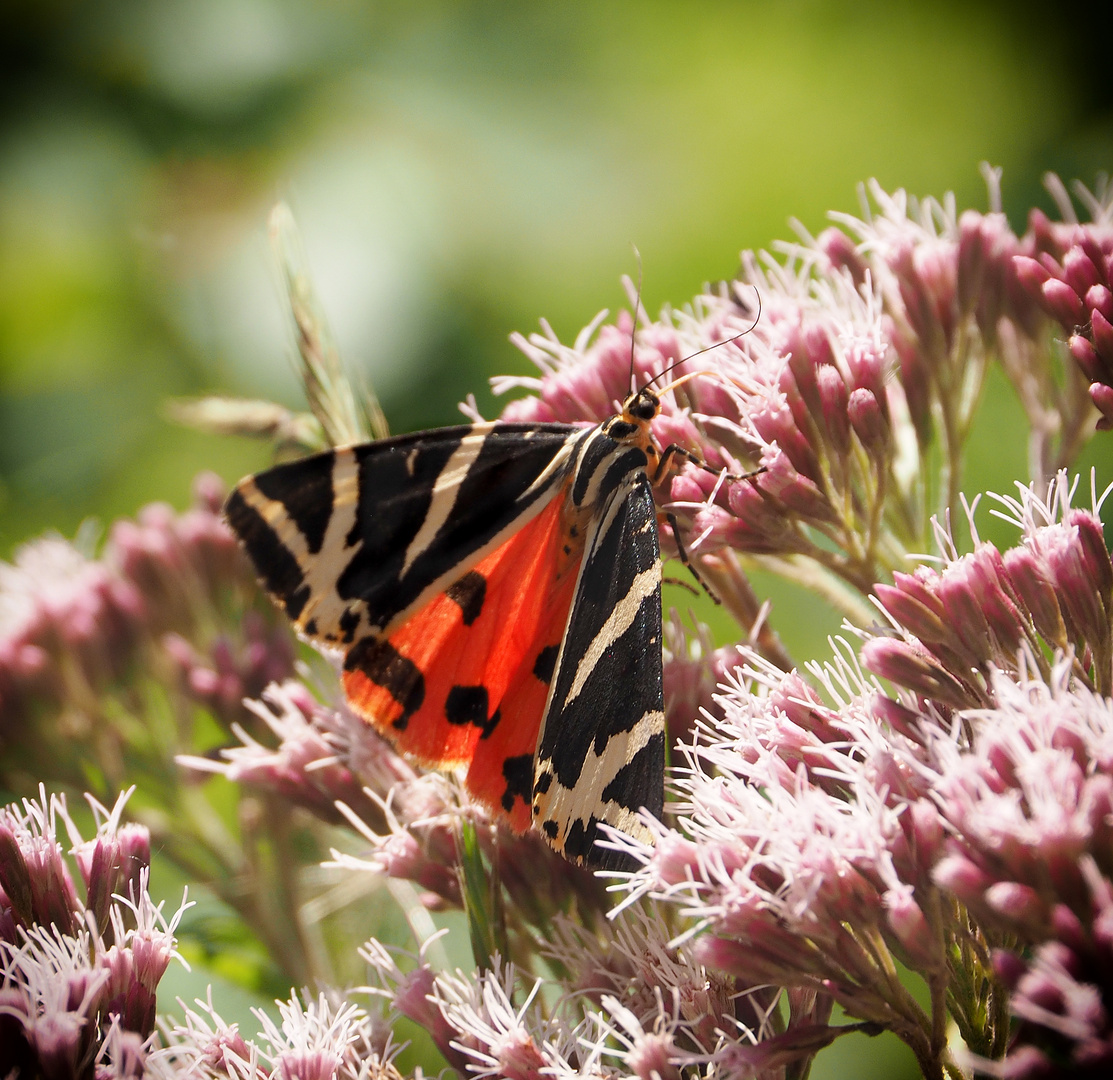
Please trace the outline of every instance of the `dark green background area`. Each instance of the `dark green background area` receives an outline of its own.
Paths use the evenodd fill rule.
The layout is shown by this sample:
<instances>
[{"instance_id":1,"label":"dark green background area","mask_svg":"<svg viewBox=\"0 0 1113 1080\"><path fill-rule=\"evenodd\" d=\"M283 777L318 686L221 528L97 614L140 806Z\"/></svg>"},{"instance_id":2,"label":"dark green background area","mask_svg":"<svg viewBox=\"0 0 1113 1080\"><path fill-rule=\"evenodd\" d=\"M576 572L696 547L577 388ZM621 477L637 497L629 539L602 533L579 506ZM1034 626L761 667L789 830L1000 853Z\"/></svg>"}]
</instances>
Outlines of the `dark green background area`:
<instances>
[{"instance_id":1,"label":"dark green background area","mask_svg":"<svg viewBox=\"0 0 1113 1080\"><path fill-rule=\"evenodd\" d=\"M1049 169L1090 184L1113 164L1113 112L1107 4L928 3L902 0L718 2L550 3L312 0L0 0L0 558L46 527L71 535L90 514L105 522L158 498L184 507L194 473L211 467L230 481L270 460L264 445L198 435L164 419L166 398L213 392L269 397L300 407L277 270L266 239L266 215L277 198L288 199L299 222L318 292L348 364L376 385L394 431L457 421L456 403L473 391L486 416L500 409L485 387L492 374L533 372L506 338L547 318L566 342L601 308L625 304L618 277L636 272L631 243L642 253L646 307L684 303L707 282L732 275L741 249L793 238L789 217L819 233L830 210L857 212L857 185L867 179L985 209L980 161L1004 167L1004 204L1017 231L1033 203L1055 213L1040 180ZM987 422L973 440L965 490L1004 489L1024 472L1025 437L1007 386L996 378L986 399ZM887 1076L899 1046L856 1038L821 1056L815 1075ZM778 627L801 659L823 653L828 630L791 591L777 597Z\"/></svg>"}]
</instances>

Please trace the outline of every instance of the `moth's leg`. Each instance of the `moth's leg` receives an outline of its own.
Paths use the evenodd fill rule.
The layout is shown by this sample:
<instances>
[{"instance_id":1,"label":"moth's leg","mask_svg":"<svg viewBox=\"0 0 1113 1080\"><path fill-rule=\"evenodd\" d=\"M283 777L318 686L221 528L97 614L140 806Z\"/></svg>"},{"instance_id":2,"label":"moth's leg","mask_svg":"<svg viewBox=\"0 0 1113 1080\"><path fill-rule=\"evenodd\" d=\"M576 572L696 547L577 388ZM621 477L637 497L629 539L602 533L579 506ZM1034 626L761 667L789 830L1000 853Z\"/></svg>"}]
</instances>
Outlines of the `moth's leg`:
<instances>
[{"instance_id":1,"label":"moth's leg","mask_svg":"<svg viewBox=\"0 0 1113 1080\"><path fill-rule=\"evenodd\" d=\"M667 446L662 452L652 478L652 483L656 486L666 475L672 464L672 459L676 457L683 458L703 470L716 476L722 476L724 482L747 480L757 476L766 471L764 466L744 474L725 473L720 469L713 468L705 462L697 454L678 444L673 443Z\"/></svg>"},{"instance_id":2,"label":"moth's leg","mask_svg":"<svg viewBox=\"0 0 1113 1080\"><path fill-rule=\"evenodd\" d=\"M671 528L678 551L679 558L706 593L716 605L721 604L721 600L707 584L691 561L687 551L682 540L676 516L670 511L664 511L664 519Z\"/></svg>"},{"instance_id":3,"label":"moth's leg","mask_svg":"<svg viewBox=\"0 0 1113 1080\"><path fill-rule=\"evenodd\" d=\"M694 596L699 596L700 592L686 580L678 577L670 576L665 576L662 580L663 584L673 585L681 588L689 592Z\"/></svg>"},{"instance_id":4,"label":"moth's leg","mask_svg":"<svg viewBox=\"0 0 1113 1080\"><path fill-rule=\"evenodd\" d=\"M672 458L677 457L682 458L709 472L719 472L709 468L698 455L677 444L673 443L668 445L661 454L651 482L656 486L667 474L672 465ZM728 479L732 478L728 475Z\"/></svg>"},{"instance_id":5,"label":"moth's leg","mask_svg":"<svg viewBox=\"0 0 1113 1080\"><path fill-rule=\"evenodd\" d=\"M682 458L713 475L721 477L722 482L749 480L765 472L764 466L745 474L725 473L721 470L712 468L693 452L673 442L662 451L651 481L655 487L666 475L675 458ZM672 530L680 559L714 603L718 605L722 602L701 576L691 561L682 540L676 517L672 512L665 512L664 518Z\"/></svg>"}]
</instances>

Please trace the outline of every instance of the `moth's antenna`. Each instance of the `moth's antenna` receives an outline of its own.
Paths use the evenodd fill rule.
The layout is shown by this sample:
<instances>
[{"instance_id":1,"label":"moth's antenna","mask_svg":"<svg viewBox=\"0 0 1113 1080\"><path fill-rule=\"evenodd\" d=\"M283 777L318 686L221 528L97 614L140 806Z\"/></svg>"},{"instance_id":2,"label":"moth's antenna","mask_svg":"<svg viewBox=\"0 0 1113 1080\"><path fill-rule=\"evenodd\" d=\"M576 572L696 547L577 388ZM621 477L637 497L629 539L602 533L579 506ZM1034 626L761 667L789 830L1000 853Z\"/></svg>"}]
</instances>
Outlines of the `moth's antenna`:
<instances>
[{"instance_id":1,"label":"moth's antenna","mask_svg":"<svg viewBox=\"0 0 1113 1080\"><path fill-rule=\"evenodd\" d=\"M630 358L629 385L630 394L637 391L635 384L635 338L640 311L643 276L643 268L639 250L636 245L632 245L633 252L636 260L637 268L637 285L633 316L633 323L631 331Z\"/></svg>"},{"instance_id":2,"label":"moth's antenna","mask_svg":"<svg viewBox=\"0 0 1113 1080\"><path fill-rule=\"evenodd\" d=\"M752 332L759 323L762 309L760 292L755 284L753 287L757 296L758 310L753 322L747 329L731 337L700 349L678 360L664 369L653 378L646 386L650 386L680 365L700 355L722 346L736 341Z\"/></svg>"}]
</instances>

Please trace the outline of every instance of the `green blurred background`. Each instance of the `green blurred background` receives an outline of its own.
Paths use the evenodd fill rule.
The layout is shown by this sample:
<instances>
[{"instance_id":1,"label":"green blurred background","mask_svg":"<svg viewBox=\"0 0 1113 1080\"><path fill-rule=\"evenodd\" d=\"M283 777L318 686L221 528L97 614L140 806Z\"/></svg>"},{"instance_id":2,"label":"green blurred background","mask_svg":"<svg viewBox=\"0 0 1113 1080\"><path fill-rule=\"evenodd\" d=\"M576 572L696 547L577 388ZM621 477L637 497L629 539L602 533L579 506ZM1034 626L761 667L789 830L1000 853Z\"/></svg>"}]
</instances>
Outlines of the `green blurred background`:
<instances>
[{"instance_id":1,"label":"green blurred background","mask_svg":"<svg viewBox=\"0 0 1113 1080\"><path fill-rule=\"evenodd\" d=\"M856 184L870 177L921 195L955 191L960 206L986 207L980 160L1003 166L1006 205L1018 230L1033 201L1051 208L1039 182L1047 168L1092 184L1113 146L1105 5L891 2L437 3L342 0L36 0L0 5L0 558L46 526L70 535L87 514L109 520L155 498L185 505L191 474L205 466L233 479L268 460L265 447L201 436L171 424L159 410L166 397L216 391L299 402L278 273L266 240L266 213L280 196L294 207L320 297L347 361L373 379L395 431L455 421L457 400L474 390L486 415L498 411L485 390L488 375L530 370L506 337L547 317L566 340L600 309L624 303L618 276L635 272L631 242L642 251L647 307L686 301L705 282L732 274L739 250L790 236L790 215L817 233L829 209L856 210Z\"/></svg>"},{"instance_id":2,"label":"green blurred background","mask_svg":"<svg viewBox=\"0 0 1113 1080\"><path fill-rule=\"evenodd\" d=\"M199 435L164 419L166 398L212 392L268 397L301 407L279 273L266 238L266 215L279 197L293 206L320 299L347 362L376 385L394 431L456 421L456 402L472 391L487 416L500 408L485 390L489 375L532 371L506 338L546 317L567 341L601 308L624 304L619 275L636 272L631 242L643 255L645 303L651 312L735 271L739 250L791 237L790 216L818 233L829 210L856 211L859 181L939 196L953 189L960 208L987 206L979 161L1003 166L1005 207L1019 232L1029 205L1053 208L1040 183L1047 169L1090 184L1113 164L1108 2L1049 5L983 0L956 3L794 0L758 2L543 3L332 0L0 0L0 558L48 526L70 536L90 514L105 522L158 498L184 507L194 473L212 467L230 481L270 460L265 445ZM1005 488L1024 471L1024 433L999 379L987 404L995 419L974 437L966 489ZM910 1058L895 1044L853 1037L822 1056L816 1075L882 1075ZM804 659L832 625L801 616L795 644Z\"/></svg>"}]
</instances>

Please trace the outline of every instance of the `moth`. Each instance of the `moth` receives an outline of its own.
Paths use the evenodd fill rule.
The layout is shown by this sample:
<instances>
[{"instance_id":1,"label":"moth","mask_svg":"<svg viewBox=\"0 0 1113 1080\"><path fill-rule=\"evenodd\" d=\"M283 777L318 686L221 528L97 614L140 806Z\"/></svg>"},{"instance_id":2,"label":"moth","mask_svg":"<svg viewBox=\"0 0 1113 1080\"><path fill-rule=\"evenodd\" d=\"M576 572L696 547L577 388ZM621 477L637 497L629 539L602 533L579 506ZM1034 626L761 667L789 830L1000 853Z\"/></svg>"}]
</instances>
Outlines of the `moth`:
<instances>
[{"instance_id":1,"label":"moth","mask_svg":"<svg viewBox=\"0 0 1113 1080\"><path fill-rule=\"evenodd\" d=\"M536 826L554 849L573 862L612 869L628 865L622 854L596 846L602 822L633 837L652 841L637 812L662 813L666 739L662 681L661 555L652 486L664 477L680 447L657 448L649 426L660 410L660 396L647 386L627 397L620 412L590 429L559 423L485 422L414 433L319 453L243 479L226 502L225 517L252 559L263 584L306 639L344 652L342 682L352 709L421 765L444 769L464 768L468 793L519 832Z\"/></svg>"}]
</instances>

